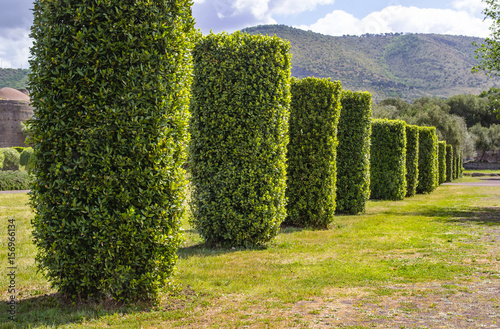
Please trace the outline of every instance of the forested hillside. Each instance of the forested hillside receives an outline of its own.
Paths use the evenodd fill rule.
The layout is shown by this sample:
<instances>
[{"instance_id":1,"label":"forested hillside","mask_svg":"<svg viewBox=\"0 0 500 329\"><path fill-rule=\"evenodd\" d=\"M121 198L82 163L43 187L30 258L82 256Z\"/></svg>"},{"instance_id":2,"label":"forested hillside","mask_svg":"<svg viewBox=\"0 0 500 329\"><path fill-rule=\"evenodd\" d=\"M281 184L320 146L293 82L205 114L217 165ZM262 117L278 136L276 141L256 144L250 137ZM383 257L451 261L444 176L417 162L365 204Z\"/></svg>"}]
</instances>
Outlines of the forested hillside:
<instances>
[{"instance_id":1,"label":"forested hillside","mask_svg":"<svg viewBox=\"0 0 500 329\"><path fill-rule=\"evenodd\" d=\"M327 77L341 81L344 88L352 90L369 90L377 101L392 97L398 97L409 101L424 96L447 97L458 94L477 94L492 87L500 85L500 79L491 79L482 74L471 74L471 68L477 63L472 42L482 43L482 39L473 37L427 34L392 34L334 37L281 25L267 25L244 29L244 31L251 34L276 35L289 41L292 47L292 75L300 78L308 76Z\"/></svg>"},{"instance_id":2,"label":"forested hillside","mask_svg":"<svg viewBox=\"0 0 500 329\"><path fill-rule=\"evenodd\" d=\"M0 68L0 88L7 87L18 89L26 89L27 85L29 70L25 69Z\"/></svg>"}]
</instances>

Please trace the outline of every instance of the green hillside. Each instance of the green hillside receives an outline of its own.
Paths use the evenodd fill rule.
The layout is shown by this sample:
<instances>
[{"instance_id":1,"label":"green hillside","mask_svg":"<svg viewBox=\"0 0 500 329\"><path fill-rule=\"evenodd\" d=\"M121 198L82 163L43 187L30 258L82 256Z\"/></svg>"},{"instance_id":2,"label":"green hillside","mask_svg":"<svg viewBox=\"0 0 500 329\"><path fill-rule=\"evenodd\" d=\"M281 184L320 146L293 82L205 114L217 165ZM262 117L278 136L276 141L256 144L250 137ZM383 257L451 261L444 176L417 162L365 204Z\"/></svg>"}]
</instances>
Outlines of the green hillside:
<instances>
[{"instance_id":1,"label":"green hillside","mask_svg":"<svg viewBox=\"0 0 500 329\"><path fill-rule=\"evenodd\" d=\"M0 88L6 87L10 87L16 89L26 89L27 87L29 70L24 69L0 68Z\"/></svg>"},{"instance_id":2,"label":"green hillside","mask_svg":"<svg viewBox=\"0 0 500 329\"><path fill-rule=\"evenodd\" d=\"M366 90L373 93L375 100L380 100L391 97L398 97L410 101L423 96L448 97L457 94L477 94L494 86L500 86L500 79L491 79L482 74L472 74L471 69L477 62L474 51L473 41L481 43L482 39L473 37L427 34L393 34L334 37L281 25L263 25L242 30L251 34L275 35L289 41L292 47L292 75L300 78L308 76L329 77L335 80L341 80L344 88L352 90Z\"/></svg>"}]
</instances>

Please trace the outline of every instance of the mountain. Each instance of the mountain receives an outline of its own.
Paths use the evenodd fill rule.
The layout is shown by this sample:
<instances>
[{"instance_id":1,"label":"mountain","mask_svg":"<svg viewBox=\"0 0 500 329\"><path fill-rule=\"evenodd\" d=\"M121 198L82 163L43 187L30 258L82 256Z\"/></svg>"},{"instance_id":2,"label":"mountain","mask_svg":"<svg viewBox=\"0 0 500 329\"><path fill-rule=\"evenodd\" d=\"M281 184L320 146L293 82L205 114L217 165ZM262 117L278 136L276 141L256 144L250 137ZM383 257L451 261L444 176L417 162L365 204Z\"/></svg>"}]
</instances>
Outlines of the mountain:
<instances>
[{"instance_id":1,"label":"mountain","mask_svg":"<svg viewBox=\"0 0 500 329\"><path fill-rule=\"evenodd\" d=\"M0 88L6 87L10 87L16 89L26 89L27 87L28 78L29 70L25 69L0 68Z\"/></svg>"},{"instance_id":2,"label":"mountain","mask_svg":"<svg viewBox=\"0 0 500 329\"><path fill-rule=\"evenodd\" d=\"M472 74L471 68L479 62L475 57L473 41L481 45L483 39L474 37L428 34L413 34L391 33L378 35L368 34L361 36L350 36L334 37L281 25L263 25L255 27L247 28L241 31L251 34L275 35L290 42L292 57L292 75L299 78L310 76L329 77L333 80L340 80L344 88L354 91L362 90L371 92L375 101L395 97L410 101L423 96L447 97L458 94L477 94L494 86L500 86L500 78L489 78L480 73Z\"/></svg>"}]
</instances>

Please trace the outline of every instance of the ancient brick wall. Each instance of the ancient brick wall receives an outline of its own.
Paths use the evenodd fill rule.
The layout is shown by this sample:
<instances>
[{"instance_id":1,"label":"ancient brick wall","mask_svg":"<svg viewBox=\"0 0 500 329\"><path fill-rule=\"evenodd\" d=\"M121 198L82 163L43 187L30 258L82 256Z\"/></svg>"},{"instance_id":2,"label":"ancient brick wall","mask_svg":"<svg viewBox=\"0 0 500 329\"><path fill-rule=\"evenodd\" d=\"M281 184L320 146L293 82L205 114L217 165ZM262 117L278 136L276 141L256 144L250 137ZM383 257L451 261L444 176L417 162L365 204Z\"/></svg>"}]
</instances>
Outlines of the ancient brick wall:
<instances>
[{"instance_id":1,"label":"ancient brick wall","mask_svg":"<svg viewBox=\"0 0 500 329\"><path fill-rule=\"evenodd\" d=\"M32 117L33 113L33 107L31 107L27 101L13 100L4 100L0 99L0 148L3 148L17 146L24 146L25 137L21 131L21 123Z\"/></svg>"}]
</instances>

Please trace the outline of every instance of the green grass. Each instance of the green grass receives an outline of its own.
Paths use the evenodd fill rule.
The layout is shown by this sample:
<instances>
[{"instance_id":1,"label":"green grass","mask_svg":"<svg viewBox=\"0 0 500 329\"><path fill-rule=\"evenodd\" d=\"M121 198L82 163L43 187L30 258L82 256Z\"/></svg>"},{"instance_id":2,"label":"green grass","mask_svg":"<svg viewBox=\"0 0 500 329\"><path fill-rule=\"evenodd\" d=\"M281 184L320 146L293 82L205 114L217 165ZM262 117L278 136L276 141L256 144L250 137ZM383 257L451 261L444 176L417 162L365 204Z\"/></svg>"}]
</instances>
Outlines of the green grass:
<instances>
[{"instance_id":1,"label":"green grass","mask_svg":"<svg viewBox=\"0 0 500 329\"><path fill-rule=\"evenodd\" d=\"M464 170L464 174L480 173L491 174L500 174L500 170L483 170L476 169L472 170Z\"/></svg>"},{"instance_id":2,"label":"green grass","mask_svg":"<svg viewBox=\"0 0 500 329\"><path fill-rule=\"evenodd\" d=\"M2 222L0 260L6 265L7 219L15 218L17 226L18 270L16 280L20 301L17 310L17 323L10 322L5 318L1 319L0 328L28 327L37 328L63 327L68 328L116 328L197 327L222 328L248 327L265 328L309 327L313 317L324 310L319 307L298 314L296 308L318 299L334 299L365 295L375 300L396 293L390 286L437 282L448 285L447 293L457 292L456 287L476 276L499 277L494 266L500 259L488 251L493 243L482 239L485 230L500 227L499 210L500 190L493 187L472 187L452 185L439 187L433 194L420 195L400 201L370 201L365 214L357 216L337 216L335 222L329 230L313 231L285 227L275 240L266 247L251 249L211 249L204 246L198 234L190 228L187 218L183 226L186 238L185 244L179 251L178 270L170 289L165 291L160 305L138 304L121 307L111 301L73 305L64 303L37 270L33 261L36 251L30 240L30 221L32 213L26 204L28 197L23 194L0 195L0 218ZM1 294L4 301L8 300L7 277L3 274L0 278ZM405 312L418 313L419 309L409 302L400 306ZM404 293L412 294L412 288L407 288Z\"/></svg>"}]
</instances>

